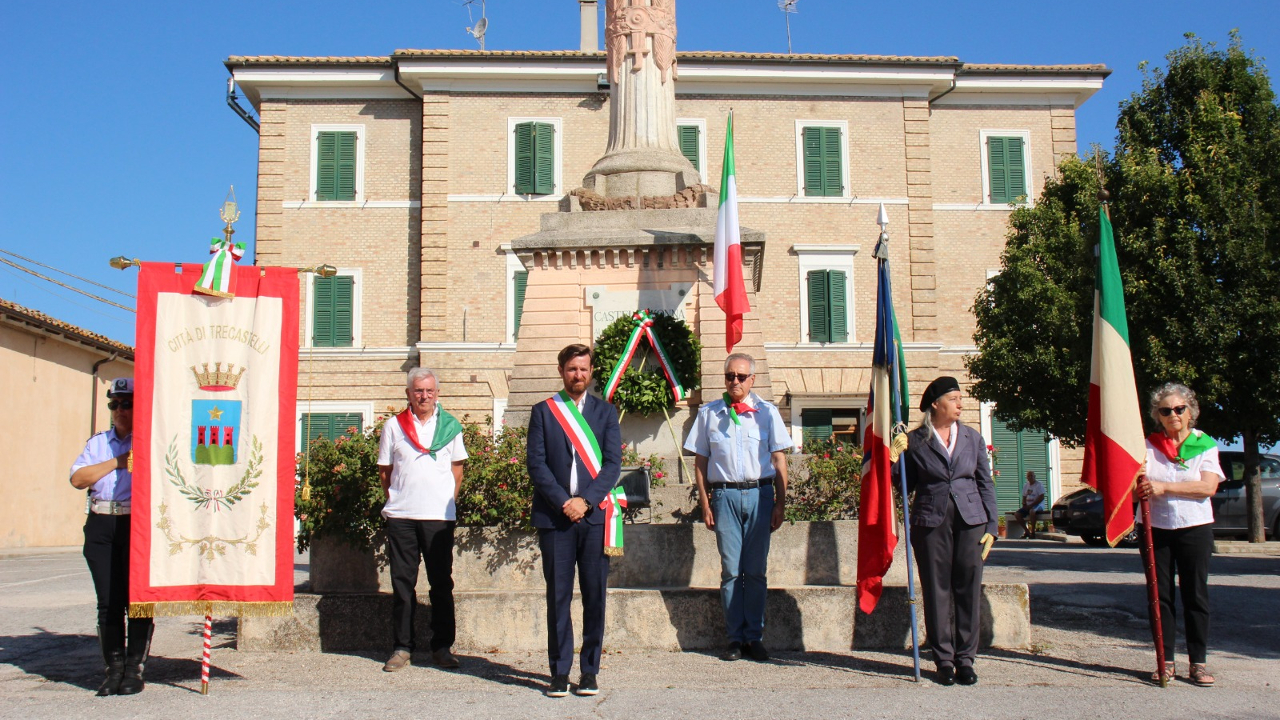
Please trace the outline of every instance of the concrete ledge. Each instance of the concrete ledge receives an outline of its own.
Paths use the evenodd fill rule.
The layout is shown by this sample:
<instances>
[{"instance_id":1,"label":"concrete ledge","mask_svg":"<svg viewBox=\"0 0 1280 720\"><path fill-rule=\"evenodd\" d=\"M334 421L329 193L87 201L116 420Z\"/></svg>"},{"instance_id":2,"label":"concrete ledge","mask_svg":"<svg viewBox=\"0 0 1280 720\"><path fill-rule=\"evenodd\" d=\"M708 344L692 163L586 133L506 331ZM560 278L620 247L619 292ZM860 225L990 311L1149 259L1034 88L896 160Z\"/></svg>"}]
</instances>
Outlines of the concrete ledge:
<instances>
[{"instance_id":1,"label":"concrete ledge","mask_svg":"<svg viewBox=\"0 0 1280 720\"><path fill-rule=\"evenodd\" d=\"M905 588L887 587L874 615L855 614L856 592L852 586L778 587L769 589L765 641L772 649L847 653L851 649L910 647L910 618ZM285 618L240 618L236 647L246 651L388 651L391 646L391 595L383 593L324 594L298 594L293 616ZM718 650L725 640L718 588L672 588L668 589L612 589L608 596L606 643L611 650ZM546 648L545 594L541 591L456 592L458 633L455 649L463 652L540 651ZM989 584L984 586L982 647L1025 649L1030 641L1028 586L1021 584ZM430 606L420 603L416 619L417 646L428 648ZM581 630L581 607L576 597L573 608L575 629ZM921 614L919 632L923 644L923 619Z\"/></svg>"},{"instance_id":2,"label":"concrete ledge","mask_svg":"<svg viewBox=\"0 0 1280 720\"><path fill-rule=\"evenodd\" d=\"M625 525L626 555L611 562L610 588L719 587L720 561L714 534L701 523ZM778 586L829 586L852 585L856 582L857 521L786 523L772 535L768 567L769 583ZM484 528L461 528L457 531L453 575L457 591L541 591L544 587L536 534ZM319 541L311 549L311 591L323 594L351 592L391 592L388 568L378 568L371 553L361 553L339 544ZM905 543L899 543L885 584L907 585ZM419 575L418 594L425 596L428 588L424 570Z\"/></svg>"},{"instance_id":3,"label":"concrete ledge","mask_svg":"<svg viewBox=\"0 0 1280 720\"><path fill-rule=\"evenodd\" d=\"M1262 543L1253 543L1245 541L1227 541L1217 540L1214 545L1214 554L1244 555L1280 555L1280 542L1273 540Z\"/></svg>"}]
</instances>

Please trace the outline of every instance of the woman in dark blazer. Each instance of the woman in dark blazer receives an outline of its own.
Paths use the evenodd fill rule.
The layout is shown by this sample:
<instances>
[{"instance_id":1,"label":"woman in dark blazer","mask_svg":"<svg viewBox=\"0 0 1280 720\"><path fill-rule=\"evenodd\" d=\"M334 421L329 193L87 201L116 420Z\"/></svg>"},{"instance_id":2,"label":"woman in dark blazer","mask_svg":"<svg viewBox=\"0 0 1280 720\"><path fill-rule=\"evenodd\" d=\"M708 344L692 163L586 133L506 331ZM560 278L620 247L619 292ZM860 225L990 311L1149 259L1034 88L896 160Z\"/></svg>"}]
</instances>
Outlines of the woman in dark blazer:
<instances>
[{"instance_id":1,"label":"woman in dark blazer","mask_svg":"<svg viewBox=\"0 0 1280 720\"><path fill-rule=\"evenodd\" d=\"M973 667L980 635L982 566L997 531L997 505L986 446L979 432L959 422L963 402L957 379L945 376L935 379L925 391L919 408L926 414L920 426L908 434L908 447L899 462L904 462L908 491L915 493L910 513L911 541L919 569L923 593L927 638L941 684L975 684L978 679Z\"/></svg>"}]
</instances>

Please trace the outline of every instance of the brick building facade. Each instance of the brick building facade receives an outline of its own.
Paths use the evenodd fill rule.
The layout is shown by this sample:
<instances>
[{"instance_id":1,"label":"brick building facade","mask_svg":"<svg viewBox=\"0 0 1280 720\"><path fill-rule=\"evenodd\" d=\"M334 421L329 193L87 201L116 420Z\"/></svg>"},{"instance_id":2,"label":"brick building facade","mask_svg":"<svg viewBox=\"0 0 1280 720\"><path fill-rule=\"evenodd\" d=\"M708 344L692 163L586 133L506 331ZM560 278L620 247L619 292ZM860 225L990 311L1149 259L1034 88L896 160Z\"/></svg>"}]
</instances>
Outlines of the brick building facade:
<instances>
[{"instance_id":1,"label":"brick building facade","mask_svg":"<svg viewBox=\"0 0 1280 720\"><path fill-rule=\"evenodd\" d=\"M524 295L528 268L510 244L539 230L542 215L556 212L604 150L609 130L609 99L603 52L421 50L376 57L231 57L225 64L260 117L256 263L267 265L335 265L341 273L333 282L304 275L299 438L308 412L320 429L371 418L403 404L403 371L419 363L438 371L445 405L460 414L501 417L516 389L511 382L518 346L543 351L592 338L591 310L580 291L609 259L575 253L564 288ZM719 185L727 113L733 111L741 223L765 234L748 331L758 333L769 371L769 387L799 441L855 429L866 401L874 327L876 214L881 203L888 209L896 305L914 390L943 372L967 381L962 359L974 350L973 297L998 268L1012 202L1033 202L1060 158L1076 152L1075 109L1099 89L1109 71L1103 66L974 65L950 58L680 52L676 101L685 152L709 185ZM1042 437L1018 436L991 419L990 409L971 402L966 417L1001 446L1002 498L1016 497L1023 469L1047 469L1054 498L1079 479L1079 456ZM540 172L550 172L548 193L521 193L521 173L531 170L516 141L535 124L553 134ZM810 298L813 273L838 274L844 297ZM710 267L705 259L686 268L695 285L709 287ZM815 316L834 309L844 327L814 325ZM826 164L821 178L804 171L818 153ZM516 332L520 322L539 326L534 339ZM629 272L614 259L613 276Z\"/></svg>"}]
</instances>

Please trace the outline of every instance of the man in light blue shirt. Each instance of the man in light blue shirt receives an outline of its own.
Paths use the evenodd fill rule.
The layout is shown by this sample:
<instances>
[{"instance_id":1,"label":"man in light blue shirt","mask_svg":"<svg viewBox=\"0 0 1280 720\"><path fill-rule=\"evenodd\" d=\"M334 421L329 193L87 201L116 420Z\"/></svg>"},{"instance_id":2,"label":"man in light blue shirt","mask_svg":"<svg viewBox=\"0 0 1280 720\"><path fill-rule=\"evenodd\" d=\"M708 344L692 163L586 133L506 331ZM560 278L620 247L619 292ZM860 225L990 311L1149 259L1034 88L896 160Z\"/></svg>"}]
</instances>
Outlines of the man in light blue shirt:
<instances>
[{"instance_id":1,"label":"man in light blue shirt","mask_svg":"<svg viewBox=\"0 0 1280 720\"><path fill-rule=\"evenodd\" d=\"M745 649L751 658L763 662L769 657L762 641L767 584L766 576L770 534L783 523L787 481L786 451L793 444L776 406L751 392L755 376L755 359L744 353L732 353L725 361L726 392L721 399L702 405L683 447L696 455L695 470L702 516L707 527L715 532L722 565L721 592L729 644L721 659L739 660Z\"/></svg>"}]
</instances>

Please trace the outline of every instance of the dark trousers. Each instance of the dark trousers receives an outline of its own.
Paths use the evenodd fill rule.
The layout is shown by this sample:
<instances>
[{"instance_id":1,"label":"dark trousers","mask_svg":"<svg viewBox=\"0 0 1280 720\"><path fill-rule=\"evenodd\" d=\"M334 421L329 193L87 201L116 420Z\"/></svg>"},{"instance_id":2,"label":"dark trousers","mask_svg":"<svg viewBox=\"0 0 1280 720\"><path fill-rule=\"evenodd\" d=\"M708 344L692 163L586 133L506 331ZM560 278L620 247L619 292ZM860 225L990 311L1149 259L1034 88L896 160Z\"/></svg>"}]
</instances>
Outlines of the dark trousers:
<instances>
[{"instance_id":1,"label":"dark trousers","mask_svg":"<svg viewBox=\"0 0 1280 720\"><path fill-rule=\"evenodd\" d=\"M957 512L954 501L949 499L947 509L940 525L932 528L913 525L910 529L912 545L919 569L923 596L927 643L938 666L972 666L977 653L981 624L982 548L980 541L985 531L985 525L967 525Z\"/></svg>"},{"instance_id":2,"label":"dark trousers","mask_svg":"<svg viewBox=\"0 0 1280 720\"><path fill-rule=\"evenodd\" d=\"M420 561L424 559L429 583L430 621L431 630L430 649L434 651L453 647L456 634L452 571L455 521L417 520L387 518L388 554L393 591L393 631L396 650L414 651L414 620L417 604L416 586Z\"/></svg>"},{"instance_id":3,"label":"dark trousers","mask_svg":"<svg viewBox=\"0 0 1280 720\"><path fill-rule=\"evenodd\" d=\"M609 559L604 553L604 526L581 521L564 530L538 529L546 591L549 666L552 675L568 675L572 667L574 640L571 612L571 603L576 568L583 609L583 632L579 664L581 673L597 674L599 670L604 634L606 593Z\"/></svg>"},{"instance_id":4,"label":"dark trousers","mask_svg":"<svg viewBox=\"0 0 1280 720\"><path fill-rule=\"evenodd\" d=\"M1209 626L1208 568L1213 549L1212 524L1173 530L1152 528L1153 546L1165 657L1166 662L1173 662L1176 636L1175 589L1175 571L1182 600L1188 656L1191 663L1206 663Z\"/></svg>"},{"instance_id":5,"label":"dark trousers","mask_svg":"<svg viewBox=\"0 0 1280 720\"><path fill-rule=\"evenodd\" d=\"M83 551L94 585L97 598L97 619L104 654L119 653L123 656L126 648L126 618L128 606L130 539L130 515L109 515L89 514L84 527L84 542ZM134 618L127 621L130 656L145 657L153 623L152 618Z\"/></svg>"}]
</instances>

